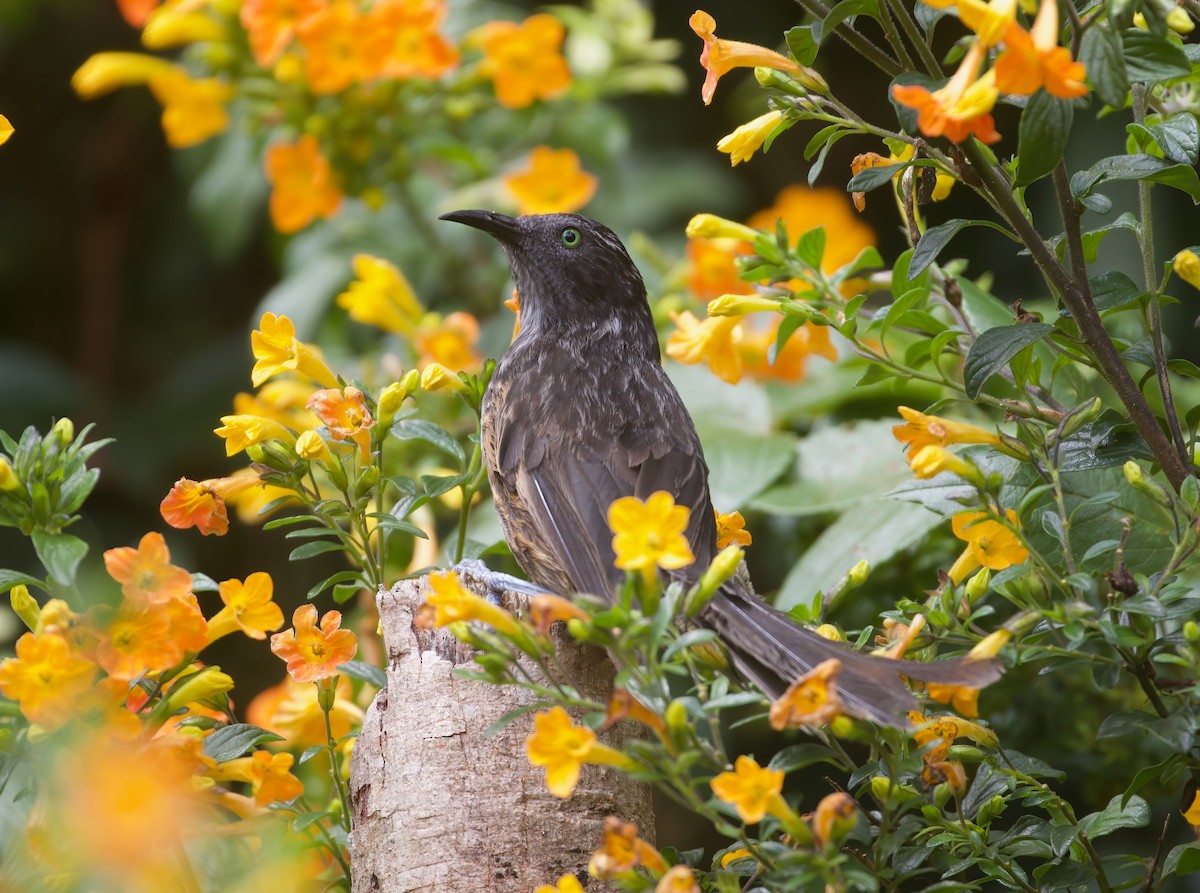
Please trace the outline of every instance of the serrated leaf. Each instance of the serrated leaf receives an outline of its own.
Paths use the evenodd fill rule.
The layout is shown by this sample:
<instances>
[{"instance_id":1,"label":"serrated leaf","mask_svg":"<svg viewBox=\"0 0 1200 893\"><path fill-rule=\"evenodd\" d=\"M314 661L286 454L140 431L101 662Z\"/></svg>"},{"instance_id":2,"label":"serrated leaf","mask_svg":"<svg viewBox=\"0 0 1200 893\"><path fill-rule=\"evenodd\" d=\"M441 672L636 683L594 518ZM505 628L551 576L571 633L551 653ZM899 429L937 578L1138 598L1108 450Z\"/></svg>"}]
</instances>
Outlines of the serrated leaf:
<instances>
[{"instance_id":1,"label":"serrated leaf","mask_svg":"<svg viewBox=\"0 0 1200 893\"><path fill-rule=\"evenodd\" d=\"M972 400L977 397L986 381L1005 367L1016 354L1046 336L1055 327L1044 323L1030 323L1019 325L993 328L981 333L972 345L964 362L963 374L966 393Z\"/></svg>"},{"instance_id":2,"label":"serrated leaf","mask_svg":"<svg viewBox=\"0 0 1200 893\"><path fill-rule=\"evenodd\" d=\"M219 763L240 757L257 745L274 741L284 741L282 737L274 733L248 723L238 723L225 726L214 731L204 741L203 754Z\"/></svg>"},{"instance_id":3,"label":"serrated leaf","mask_svg":"<svg viewBox=\"0 0 1200 893\"><path fill-rule=\"evenodd\" d=\"M78 566L87 553L89 544L73 535L62 533L51 533L41 530L34 530L30 536L39 559L46 568L51 578L63 585L69 585L73 583Z\"/></svg>"},{"instance_id":4,"label":"serrated leaf","mask_svg":"<svg viewBox=\"0 0 1200 893\"><path fill-rule=\"evenodd\" d=\"M379 689L385 688L387 684L387 677L384 670L376 666L357 660L352 660L338 666L339 672L351 677L365 682Z\"/></svg>"}]
</instances>

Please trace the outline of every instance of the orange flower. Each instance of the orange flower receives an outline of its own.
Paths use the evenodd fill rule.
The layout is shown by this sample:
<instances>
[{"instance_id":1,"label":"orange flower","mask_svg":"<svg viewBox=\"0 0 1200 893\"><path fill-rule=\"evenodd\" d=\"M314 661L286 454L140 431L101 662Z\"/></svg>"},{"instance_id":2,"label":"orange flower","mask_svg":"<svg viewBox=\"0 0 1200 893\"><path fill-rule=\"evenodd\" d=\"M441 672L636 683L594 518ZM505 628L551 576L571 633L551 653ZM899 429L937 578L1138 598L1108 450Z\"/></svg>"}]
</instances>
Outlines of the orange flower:
<instances>
[{"instance_id":1,"label":"orange flower","mask_svg":"<svg viewBox=\"0 0 1200 893\"><path fill-rule=\"evenodd\" d=\"M837 679L842 667L840 660L831 658L817 665L809 672L792 683L782 696L771 704L769 715L770 725L777 730L792 727L816 728L827 724L842 714L837 684Z\"/></svg>"},{"instance_id":2,"label":"orange flower","mask_svg":"<svg viewBox=\"0 0 1200 893\"><path fill-rule=\"evenodd\" d=\"M73 652L66 638L55 633L35 634L27 631L16 643L16 656L0 662L0 693L18 703L22 713L29 721L51 731L58 729L75 715L77 702L91 687L96 668L93 663Z\"/></svg>"},{"instance_id":3,"label":"orange flower","mask_svg":"<svg viewBox=\"0 0 1200 893\"><path fill-rule=\"evenodd\" d=\"M374 23L372 19L359 13L356 4L348 2L335 2L304 18L296 27L296 33L305 51L305 72L311 92L320 95L340 92L356 81L368 80L376 73L375 66L379 60L372 45Z\"/></svg>"},{"instance_id":4,"label":"orange flower","mask_svg":"<svg viewBox=\"0 0 1200 893\"><path fill-rule=\"evenodd\" d=\"M149 532L143 536L137 548L123 547L109 550L104 553L104 561L109 575L122 585L123 594L128 599L139 604L168 601L173 598L180 598L191 592L191 575L185 570L169 563L169 551L162 534L155 532Z\"/></svg>"},{"instance_id":5,"label":"orange flower","mask_svg":"<svg viewBox=\"0 0 1200 893\"><path fill-rule=\"evenodd\" d=\"M325 389L315 392L308 400L307 406L327 427L330 435L335 441L351 440L358 445L362 462L369 461L371 429L375 424L375 420L367 408L364 393L350 385L342 389Z\"/></svg>"},{"instance_id":6,"label":"orange flower","mask_svg":"<svg viewBox=\"0 0 1200 893\"><path fill-rule=\"evenodd\" d=\"M702 89L702 98L705 105L710 104L719 78L736 67L765 67L785 71L800 77L810 77L815 74L804 69L793 60L775 51L753 44L715 38L716 23L711 15L698 9L689 20L689 24L696 35L702 39L704 44L699 61L707 73Z\"/></svg>"},{"instance_id":7,"label":"orange flower","mask_svg":"<svg viewBox=\"0 0 1200 893\"><path fill-rule=\"evenodd\" d=\"M816 355L832 361L837 359L837 351L831 340L829 327L806 322L794 331L778 352L774 351L778 330L783 318L776 316L767 328L750 328L744 332L740 348L747 371L757 380L775 380L794 383L803 380L806 374L808 356Z\"/></svg>"},{"instance_id":8,"label":"orange flower","mask_svg":"<svg viewBox=\"0 0 1200 893\"><path fill-rule=\"evenodd\" d=\"M728 383L735 384L741 379L743 371L742 357L738 348L743 335L741 324L742 316L709 317L700 322L690 311L670 314L677 327L668 338L665 352L671 358L683 364L692 365L705 361L715 375Z\"/></svg>"},{"instance_id":9,"label":"orange flower","mask_svg":"<svg viewBox=\"0 0 1200 893\"><path fill-rule=\"evenodd\" d=\"M517 201L519 215L573 212L585 206L596 193L597 179L581 169L579 156L570 149L555 150L545 145L533 148L527 159L528 165L524 170L504 177L504 185Z\"/></svg>"},{"instance_id":10,"label":"orange flower","mask_svg":"<svg viewBox=\"0 0 1200 893\"><path fill-rule=\"evenodd\" d=\"M812 831L817 846L823 848L830 842L839 840L852 828L857 815L858 805L847 793L839 791L825 796L820 802L812 817Z\"/></svg>"},{"instance_id":11,"label":"orange flower","mask_svg":"<svg viewBox=\"0 0 1200 893\"><path fill-rule=\"evenodd\" d=\"M1007 26L1003 38L1006 49L995 61L995 86L1000 92L1031 96L1040 86L1056 97L1067 99L1084 96L1088 89L1084 81L1086 71L1083 63L1072 60L1069 49L1058 45L1059 22L1056 0L1043 0L1031 31L1027 32L1014 22Z\"/></svg>"},{"instance_id":12,"label":"orange flower","mask_svg":"<svg viewBox=\"0 0 1200 893\"><path fill-rule=\"evenodd\" d=\"M142 733L142 725L137 715L125 705L129 687L126 681L109 677L99 680L74 706L73 710L78 720L96 731L121 741L132 741Z\"/></svg>"},{"instance_id":13,"label":"orange flower","mask_svg":"<svg viewBox=\"0 0 1200 893\"><path fill-rule=\"evenodd\" d=\"M726 514L714 509L717 528L717 545L718 551L730 545L749 546L752 542L751 534L745 528L745 522L741 513L736 511Z\"/></svg>"},{"instance_id":14,"label":"orange flower","mask_svg":"<svg viewBox=\"0 0 1200 893\"><path fill-rule=\"evenodd\" d=\"M905 420L905 424L892 427L893 435L901 442L909 445L913 451L929 445L948 446L952 444L996 444L999 440L997 435L971 424L953 421L936 416L927 415L906 406L900 406L896 409Z\"/></svg>"},{"instance_id":15,"label":"orange flower","mask_svg":"<svg viewBox=\"0 0 1200 893\"><path fill-rule=\"evenodd\" d=\"M159 5L162 0L117 0L117 5L122 16L129 25L135 28L141 28L145 25L151 14Z\"/></svg>"},{"instance_id":16,"label":"orange flower","mask_svg":"<svg viewBox=\"0 0 1200 893\"><path fill-rule=\"evenodd\" d=\"M307 133L295 143L278 142L267 150L265 164L267 177L272 186L270 205L271 218L277 230L286 234L297 232L317 219L330 217L339 209L343 196L336 183L333 171L328 161L321 153L316 138Z\"/></svg>"},{"instance_id":17,"label":"orange flower","mask_svg":"<svg viewBox=\"0 0 1200 893\"><path fill-rule=\"evenodd\" d=\"M491 22L474 31L468 41L480 44L485 57L481 65L481 72L492 79L498 103L509 109L528 107L537 99L550 99L563 93L571 84L571 73L561 50L565 33L561 21L547 14L535 14L520 24L504 21Z\"/></svg>"},{"instance_id":18,"label":"orange flower","mask_svg":"<svg viewBox=\"0 0 1200 893\"><path fill-rule=\"evenodd\" d=\"M672 867L664 873L655 888L654 893L701 893L701 889L692 869L686 865L679 864Z\"/></svg>"},{"instance_id":19,"label":"orange flower","mask_svg":"<svg viewBox=\"0 0 1200 893\"><path fill-rule=\"evenodd\" d=\"M589 620L588 614L571 600L555 594L541 594L531 597L529 609L530 617L537 632L543 635L547 635L553 623L575 619L585 622Z\"/></svg>"},{"instance_id":20,"label":"orange flower","mask_svg":"<svg viewBox=\"0 0 1200 893\"><path fill-rule=\"evenodd\" d=\"M961 685L927 683L927 693L931 699L940 703L947 703L965 716L973 718L978 716L978 703L979 689ZM987 660L993 659L1012 637L1012 631L1002 628L981 640L968 652L967 657L972 659Z\"/></svg>"},{"instance_id":21,"label":"orange flower","mask_svg":"<svg viewBox=\"0 0 1200 893\"><path fill-rule=\"evenodd\" d=\"M381 74L386 77L400 79L418 77L437 79L454 69L458 63L458 53L438 30L446 11L445 0L379 0L369 14L372 29L381 45Z\"/></svg>"},{"instance_id":22,"label":"orange flower","mask_svg":"<svg viewBox=\"0 0 1200 893\"><path fill-rule=\"evenodd\" d=\"M414 334L414 345L421 354L416 366L423 368L432 363L438 363L453 372L465 371L470 372L478 370L482 364L482 358L475 347L480 337L479 323L472 314L456 310L443 319L434 314L428 315Z\"/></svg>"},{"instance_id":23,"label":"orange flower","mask_svg":"<svg viewBox=\"0 0 1200 893\"><path fill-rule=\"evenodd\" d=\"M600 848L592 854L588 867L589 874L597 879L606 880L628 872L641 865L657 874L665 870L666 866L661 856L653 846L638 836L638 830L636 824L623 822L615 816L606 816L604 823L604 837Z\"/></svg>"},{"instance_id":24,"label":"orange flower","mask_svg":"<svg viewBox=\"0 0 1200 893\"><path fill-rule=\"evenodd\" d=\"M267 632L277 630L283 625L284 619L281 609L273 600L273 581L269 574L262 572L255 572L246 577L244 583L236 578L223 581L219 585L219 595L225 606L208 621L207 639L209 643L240 628L249 638L264 640Z\"/></svg>"},{"instance_id":25,"label":"orange flower","mask_svg":"<svg viewBox=\"0 0 1200 893\"><path fill-rule=\"evenodd\" d=\"M340 629L341 613L337 610L326 613L317 626L318 611L314 605L306 604L297 608L293 616L293 628L271 636L271 651L286 661L288 673L298 682L312 682L337 676L339 665L352 660L357 651L357 640L352 630Z\"/></svg>"},{"instance_id":26,"label":"orange flower","mask_svg":"<svg viewBox=\"0 0 1200 893\"><path fill-rule=\"evenodd\" d=\"M247 33L252 51L259 65L266 68L274 65L295 36L298 25L306 19L326 6L326 0L243 0L240 12L240 20Z\"/></svg>"},{"instance_id":27,"label":"orange flower","mask_svg":"<svg viewBox=\"0 0 1200 893\"><path fill-rule=\"evenodd\" d=\"M982 566L994 571L1024 563L1028 557L1028 552L1011 528L989 518L985 512L958 512L952 519L952 528L955 536L967 542L967 547L948 572L955 585L960 583L976 569ZM1008 509L1005 514L1012 528L1020 529L1019 519L1014 510Z\"/></svg>"},{"instance_id":28,"label":"orange flower","mask_svg":"<svg viewBox=\"0 0 1200 893\"><path fill-rule=\"evenodd\" d=\"M283 736L291 747L304 747L327 742L325 715L320 706L317 686L299 683L290 676L285 676L282 682L256 696L248 706L246 716L248 722ZM329 717L334 740L340 739L362 724L363 711L352 699L352 687L349 678L342 675L338 681L333 704Z\"/></svg>"},{"instance_id":29,"label":"orange flower","mask_svg":"<svg viewBox=\"0 0 1200 893\"><path fill-rule=\"evenodd\" d=\"M918 110L918 126L922 133L929 137L944 136L957 144L972 135L985 143L996 143L1001 137L995 128L991 112L998 95L995 71L990 71L980 77L978 71L986 53L986 48L982 42L975 42L965 56L957 71L945 86L931 93L926 87L915 85L893 86L893 97L897 103Z\"/></svg>"},{"instance_id":30,"label":"orange flower","mask_svg":"<svg viewBox=\"0 0 1200 893\"><path fill-rule=\"evenodd\" d=\"M811 188L798 183L782 188L772 206L752 215L747 222L751 228L774 232L778 221L782 220L794 245L805 232L822 225L825 230L827 240L821 269L828 273L850 263L862 250L875 244L873 229L855 213L851 200L845 191L829 187Z\"/></svg>"},{"instance_id":31,"label":"orange flower","mask_svg":"<svg viewBox=\"0 0 1200 893\"><path fill-rule=\"evenodd\" d=\"M266 806L275 802L289 801L304 794L304 785L291 772L295 757L289 753L272 753L259 749L249 756L232 759L221 763L205 774L218 781L239 781L251 784L256 806Z\"/></svg>"},{"instance_id":32,"label":"orange flower","mask_svg":"<svg viewBox=\"0 0 1200 893\"><path fill-rule=\"evenodd\" d=\"M634 697L627 689L617 688L612 692L601 731L605 731L620 722L627 719L640 722L661 735L667 730L663 718L649 709Z\"/></svg>"},{"instance_id":33,"label":"orange flower","mask_svg":"<svg viewBox=\"0 0 1200 893\"><path fill-rule=\"evenodd\" d=\"M725 294L752 294L755 290L750 283L740 278L736 260L745 244L731 239L690 239L686 248L689 263L687 283L694 295L701 300L709 301Z\"/></svg>"},{"instance_id":34,"label":"orange flower","mask_svg":"<svg viewBox=\"0 0 1200 893\"><path fill-rule=\"evenodd\" d=\"M163 107L161 121L168 144L175 148L184 148L196 145L226 130L230 121L225 104L234 96L234 87L212 78L193 79L180 72L151 79L148 87Z\"/></svg>"},{"instance_id":35,"label":"orange flower","mask_svg":"<svg viewBox=\"0 0 1200 893\"><path fill-rule=\"evenodd\" d=\"M184 651L171 637L171 619L168 606L173 602L151 603L142 607L126 601L108 619L102 630L97 650L97 660L110 676L124 680L130 680L149 670L167 669L179 663Z\"/></svg>"},{"instance_id":36,"label":"orange flower","mask_svg":"<svg viewBox=\"0 0 1200 893\"><path fill-rule=\"evenodd\" d=\"M227 500L259 483L257 475L252 473L242 474L197 482L186 478L179 478L160 505L160 514L169 525L181 530L196 526L203 535L223 535L228 532Z\"/></svg>"}]
</instances>

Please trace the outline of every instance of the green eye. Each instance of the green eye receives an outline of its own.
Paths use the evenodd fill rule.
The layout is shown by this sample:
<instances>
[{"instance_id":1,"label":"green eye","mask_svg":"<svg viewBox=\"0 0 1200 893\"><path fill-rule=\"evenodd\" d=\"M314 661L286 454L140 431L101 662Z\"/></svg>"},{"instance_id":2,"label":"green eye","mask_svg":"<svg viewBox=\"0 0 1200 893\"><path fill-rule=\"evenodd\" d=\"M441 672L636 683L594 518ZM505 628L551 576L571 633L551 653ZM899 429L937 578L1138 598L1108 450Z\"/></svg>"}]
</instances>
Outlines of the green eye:
<instances>
[{"instance_id":1,"label":"green eye","mask_svg":"<svg viewBox=\"0 0 1200 893\"><path fill-rule=\"evenodd\" d=\"M565 247L572 248L577 247L581 241L581 236L578 230L574 228L567 228L562 231L561 237L562 243Z\"/></svg>"}]
</instances>

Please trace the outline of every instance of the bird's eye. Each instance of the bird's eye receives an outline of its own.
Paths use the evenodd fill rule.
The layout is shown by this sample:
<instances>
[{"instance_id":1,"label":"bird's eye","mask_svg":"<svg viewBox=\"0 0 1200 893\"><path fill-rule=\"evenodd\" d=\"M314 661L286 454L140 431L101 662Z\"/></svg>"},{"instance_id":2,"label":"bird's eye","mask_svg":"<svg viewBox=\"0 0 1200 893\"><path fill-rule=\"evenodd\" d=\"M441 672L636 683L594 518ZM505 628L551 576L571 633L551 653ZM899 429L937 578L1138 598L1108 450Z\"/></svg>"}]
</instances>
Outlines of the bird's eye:
<instances>
[{"instance_id":1,"label":"bird's eye","mask_svg":"<svg viewBox=\"0 0 1200 893\"><path fill-rule=\"evenodd\" d=\"M581 236L578 230L574 228L565 228L561 234L561 239L562 243L565 247L572 248L577 247L581 241Z\"/></svg>"}]
</instances>

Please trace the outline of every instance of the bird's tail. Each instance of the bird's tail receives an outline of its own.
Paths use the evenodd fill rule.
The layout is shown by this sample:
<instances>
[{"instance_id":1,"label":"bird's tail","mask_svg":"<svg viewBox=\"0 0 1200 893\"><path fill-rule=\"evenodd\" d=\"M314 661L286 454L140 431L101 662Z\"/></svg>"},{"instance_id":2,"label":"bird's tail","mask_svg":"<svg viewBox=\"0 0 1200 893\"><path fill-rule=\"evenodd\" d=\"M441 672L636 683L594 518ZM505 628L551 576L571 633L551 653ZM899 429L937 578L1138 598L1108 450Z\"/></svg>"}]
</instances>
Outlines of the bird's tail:
<instances>
[{"instance_id":1,"label":"bird's tail","mask_svg":"<svg viewBox=\"0 0 1200 893\"><path fill-rule=\"evenodd\" d=\"M927 682L982 688L999 678L1003 670L994 660L962 658L931 662L895 659L865 654L841 643L831 641L803 627L743 589L735 577L707 607L703 619L720 636L729 651L735 668L762 689L773 700L779 698L794 681L830 657L842 662L836 685L844 713L886 725L903 725L905 713L918 708L918 702L901 677Z\"/></svg>"}]
</instances>

